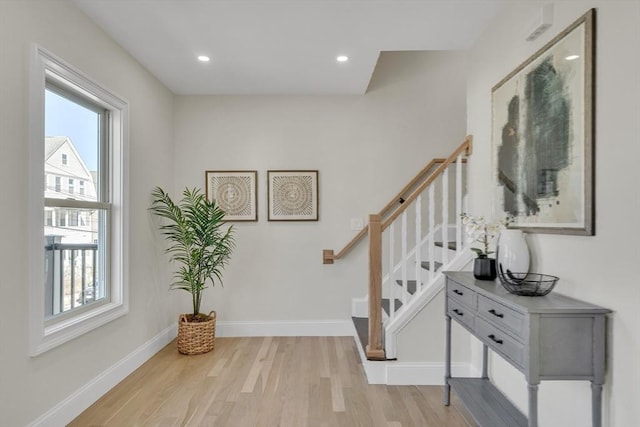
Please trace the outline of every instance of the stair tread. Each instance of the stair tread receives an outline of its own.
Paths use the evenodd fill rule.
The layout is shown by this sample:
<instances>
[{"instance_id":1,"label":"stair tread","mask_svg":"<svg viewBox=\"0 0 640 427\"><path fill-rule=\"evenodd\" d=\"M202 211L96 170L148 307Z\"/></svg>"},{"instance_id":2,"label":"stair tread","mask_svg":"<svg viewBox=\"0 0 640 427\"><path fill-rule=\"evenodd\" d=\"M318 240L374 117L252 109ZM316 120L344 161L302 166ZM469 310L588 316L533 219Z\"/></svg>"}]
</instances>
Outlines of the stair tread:
<instances>
[{"instance_id":1,"label":"stair tread","mask_svg":"<svg viewBox=\"0 0 640 427\"><path fill-rule=\"evenodd\" d=\"M421 264L422 268L427 270L431 270L429 261L423 261ZM435 261L433 263L436 271L441 268L443 264L439 262Z\"/></svg>"},{"instance_id":2,"label":"stair tread","mask_svg":"<svg viewBox=\"0 0 640 427\"><path fill-rule=\"evenodd\" d=\"M407 290L411 295L415 294L415 293L417 289L417 281L415 280L407 280ZM401 288L402 286L402 280L399 279L395 281Z\"/></svg>"},{"instance_id":3,"label":"stair tread","mask_svg":"<svg viewBox=\"0 0 640 427\"><path fill-rule=\"evenodd\" d=\"M451 250L456 250L457 248L457 243L455 242L448 242L447 247ZM434 242L434 245L438 247L443 247L443 242Z\"/></svg>"},{"instance_id":4,"label":"stair tread","mask_svg":"<svg viewBox=\"0 0 640 427\"><path fill-rule=\"evenodd\" d=\"M382 302L382 306L383 310L388 314L386 315L390 315L390 303L389 299L383 297ZM402 301L398 299L395 299L394 302L395 311L397 311L401 306L402 308Z\"/></svg>"},{"instance_id":5,"label":"stair tread","mask_svg":"<svg viewBox=\"0 0 640 427\"><path fill-rule=\"evenodd\" d=\"M352 320L354 324L358 337L364 351L366 351L366 347L368 343L368 326L369 320L368 318L352 317Z\"/></svg>"}]
</instances>

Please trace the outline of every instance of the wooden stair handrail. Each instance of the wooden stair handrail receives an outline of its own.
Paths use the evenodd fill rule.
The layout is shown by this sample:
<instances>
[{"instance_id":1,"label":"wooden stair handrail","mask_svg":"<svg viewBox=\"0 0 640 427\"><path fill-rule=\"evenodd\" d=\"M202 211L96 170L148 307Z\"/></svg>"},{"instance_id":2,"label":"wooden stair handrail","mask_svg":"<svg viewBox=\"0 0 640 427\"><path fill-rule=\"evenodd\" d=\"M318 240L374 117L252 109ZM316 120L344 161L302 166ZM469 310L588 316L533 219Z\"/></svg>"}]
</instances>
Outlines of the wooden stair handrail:
<instances>
[{"instance_id":1,"label":"wooden stair handrail","mask_svg":"<svg viewBox=\"0 0 640 427\"><path fill-rule=\"evenodd\" d=\"M429 176L419 187L414 190L410 196L408 196L404 203L397 208L382 224L382 231L386 230L393 221L406 210L411 203L448 168L450 164L454 163L459 155L465 152L468 157L472 152L472 136L468 134L465 138L463 143Z\"/></svg>"},{"instance_id":2,"label":"wooden stair handrail","mask_svg":"<svg viewBox=\"0 0 640 427\"><path fill-rule=\"evenodd\" d=\"M402 190L385 205L378 214L382 217L392 208L393 208L406 193L409 190L420 181L434 165L445 161L447 159L438 158L434 158L419 172L414 177ZM334 260L340 259L350 251L352 247L360 241L368 232L368 224L358 233L335 255L333 250L327 249L323 250L323 264L333 264Z\"/></svg>"},{"instance_id":3,"label":"wooden stair handrail","mask_svg":"<svg viewBox=\"0 0 640 427\"><path fill-rule=\"evenodd\" d=\"M403 196L427 174L432 167L436 164L444 162L447 159L438 158L434 158L406 185L402 189L402 190L383 207L378 214L382 217L392 208L393 208Z\"/></svg>"},{"instance_id":4,"label":"wooden stair handrail","mask_svg":"<svg viewBox=\"0 0 640 427\"><path fill-rule=\"evenodd\" d=\"M342 258L346 253L350 251L353 246L358 243L358 241L368 234L369 225L367 224L357 233L345 246L341 251L336 254L335 255L333 249L327 249L323 250L323 264L333 264L334 260Z\"/></svg>"},{"instance_id":5,"label":"wooden stair handrail","mask_svg":"<svg viewBox=\"0 0 640 427\"><path fill-rule=\"evenodd\" d=\"M424 168L415 175L413 179L398 192L396 196L391 199L381 210L378 214L382 219L388 211L395 206L398 202L405 194L409 190L423 178L435 164L447 162L451 157L447 159L437 158L432 159ZM323 264L333 264L335 260L339 259L345 256L362 238L368 234L369 228L367 223L337 254L331 249L323 249ZM460 147L466 146L467 155L471 155L471 148L472 138L470 135L465 138L463 143ZM430 183L440 174L441 166L436 171L432 172L428 179ZM386 220L383 224L383 230L389 226ZM460 148L457 149L454 159L458 156ZM409 198L400 205L400 209L409 199ZM419 186L423 190L427 186ZM411 200L415 199L416 195ZM436 176L432 179L430 178Z\"/></svg>"}]
</instances>

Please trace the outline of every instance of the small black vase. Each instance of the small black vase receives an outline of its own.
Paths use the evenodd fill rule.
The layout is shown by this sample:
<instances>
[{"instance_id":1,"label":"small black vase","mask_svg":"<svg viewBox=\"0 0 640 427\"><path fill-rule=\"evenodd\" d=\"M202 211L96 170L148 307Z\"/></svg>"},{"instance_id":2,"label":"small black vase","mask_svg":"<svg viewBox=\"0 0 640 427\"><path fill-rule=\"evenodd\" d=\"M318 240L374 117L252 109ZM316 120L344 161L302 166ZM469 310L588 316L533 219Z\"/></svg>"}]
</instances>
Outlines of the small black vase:
<instances>
[{"instance_id":1,"label":"small black vase","mask_svg":"<svg viewBox=\"0 0 640 427\"><path fill-rule=\"evenodd\" d=\"M489 258L476 258L474 262L474 266L473 273L475 278L479 280L493 280L497 277L496 264L495 259Z\"/></svg>"}]
</instances>

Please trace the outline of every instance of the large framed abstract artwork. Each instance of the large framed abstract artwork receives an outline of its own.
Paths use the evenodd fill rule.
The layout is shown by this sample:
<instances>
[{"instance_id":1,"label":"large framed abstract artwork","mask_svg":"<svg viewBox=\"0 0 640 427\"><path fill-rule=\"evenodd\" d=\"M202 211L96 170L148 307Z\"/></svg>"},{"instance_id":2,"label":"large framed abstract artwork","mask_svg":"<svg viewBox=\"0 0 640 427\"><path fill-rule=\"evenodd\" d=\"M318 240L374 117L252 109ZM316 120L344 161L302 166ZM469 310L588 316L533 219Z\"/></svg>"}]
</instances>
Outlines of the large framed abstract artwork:
<instances>
[{"instance_id":1,"label":"large framed abstract artwork","mask_svg":"<svg viewBox=\"0 0 640 427\"><path fill-rule=\"evenodd\" d=\"M530 232L585 235L594 235L594 176L593 163L594 141L594 42L595 10L591 9L496 85L492 90L493 199L495 214L507 213L515 218L513 226Z\"/></svg>"},{"instance_id":2,"label":"large framed abstract artwork","mask_svg":"<svg viewBox=\"0 0 640 427\"><path fill-rule=\"evenodd\" d=\"M257 221L257 171L206 171L206 193L209 200L215 200L219 207L226 213L225 217L225 221Z\"/></svg>"},{"instance_id":3,"label":"large framed abstract artwork","mask_svg":"<svg viewBox=\"0 0 640 427\"><path fill-rule=\"evenodd\" d=\"M267 170L268 194L268 221L318 221L318 170L306 171L297 171L285 170L287 171Z\"/></svg>"}]
</instances>

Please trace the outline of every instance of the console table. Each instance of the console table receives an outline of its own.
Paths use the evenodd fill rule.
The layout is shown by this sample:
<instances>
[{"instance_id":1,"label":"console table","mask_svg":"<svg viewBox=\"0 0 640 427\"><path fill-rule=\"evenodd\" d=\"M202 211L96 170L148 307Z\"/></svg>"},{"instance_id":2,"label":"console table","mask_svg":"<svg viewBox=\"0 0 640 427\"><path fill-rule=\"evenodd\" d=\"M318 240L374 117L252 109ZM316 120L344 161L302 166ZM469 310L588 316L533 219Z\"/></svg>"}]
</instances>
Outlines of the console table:
<instances>
[{"instance_id":1,"label":"console table","mask_svg":"<svg viewBox=\"0 0 640 427\"><path fill-rule=\"evenodd\" d=\"M510 293L497 281L477 281L470 272L446 272L446 303L445 405L449 405L452 388L479 425L489 427L537 427L538 386L541 380L591 380L592 394L592 427L601 427L602 419L601 405L605 365L605 326L606 316L611 310L574 299L554 292L542 297L518 296ZM452 318L483 343L482 378L451 378L451 322ZM488 348L492 350L525 375L528 387L528 419L489 381L487 369Z\"/></svg>"}]
</instances>

